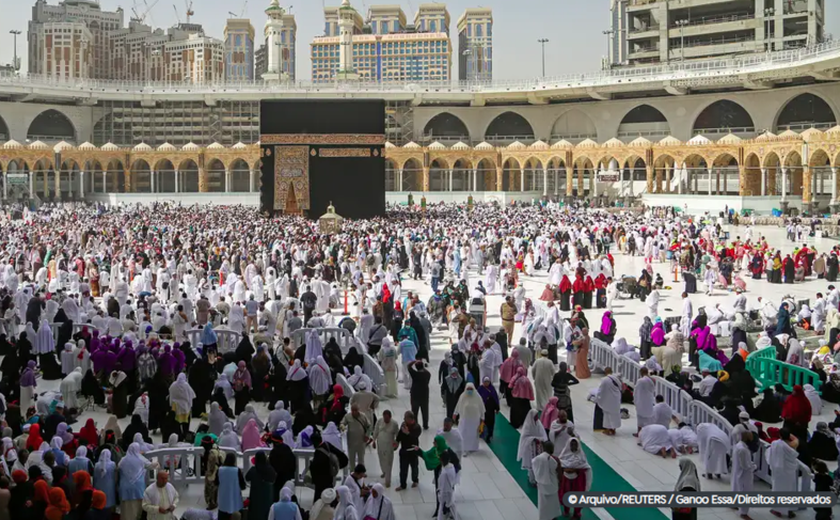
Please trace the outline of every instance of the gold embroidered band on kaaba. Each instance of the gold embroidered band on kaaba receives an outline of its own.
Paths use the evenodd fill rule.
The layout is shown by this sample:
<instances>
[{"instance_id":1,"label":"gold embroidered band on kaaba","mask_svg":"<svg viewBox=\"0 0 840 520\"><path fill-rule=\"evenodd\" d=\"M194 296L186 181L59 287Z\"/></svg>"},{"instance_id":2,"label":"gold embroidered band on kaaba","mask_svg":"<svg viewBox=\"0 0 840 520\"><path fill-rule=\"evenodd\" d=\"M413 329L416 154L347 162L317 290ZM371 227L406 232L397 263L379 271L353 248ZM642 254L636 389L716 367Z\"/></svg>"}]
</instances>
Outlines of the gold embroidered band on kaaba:
<instances>
[{"instance_id":1,"label":"gold embroidered band on kaaba","mask_svg":"<svg viewBox=\"0 0 840 520\"><path fill-rule=\"evenodd\" d=\"M384 134L264 134L260 136L260 145L353 145L384 146L386 140Z\"/></svg>"}]
</instances>

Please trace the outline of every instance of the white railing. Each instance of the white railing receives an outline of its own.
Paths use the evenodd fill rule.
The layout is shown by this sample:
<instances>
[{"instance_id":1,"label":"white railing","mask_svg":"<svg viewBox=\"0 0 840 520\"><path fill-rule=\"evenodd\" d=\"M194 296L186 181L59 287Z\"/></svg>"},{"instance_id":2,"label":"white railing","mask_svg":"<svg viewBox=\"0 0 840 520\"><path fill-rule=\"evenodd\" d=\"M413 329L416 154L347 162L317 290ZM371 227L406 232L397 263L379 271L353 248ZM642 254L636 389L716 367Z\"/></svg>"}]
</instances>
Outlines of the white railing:
<instances>
[{"instance_id":1,"label":"white railing","mask_svg":"<svg viewBox=\"0 0 840 520\"><path fill-rule=\"evenodd\" d=\"M63 89L77 94L81 92L104 94L160 93L215 94L239 92L270 93L284 92L295 93L339 93L362 92L418 93L455 92L467 93L531 91L587 86L594 87L625 83L638 83L649 81L687 80L729 75L735 76L778 69L786 69L809 60L840 56L840 40L794 49L727 58L660 64L644 67L615 68L587 73L569 74L552 77L517 80L417 82L388 83L384 82L316 83L305 81L278 83L262 81L246 82L210 82L196 83L168 81L162 82L148 82L90 79L64 79L35 75L21 76L5 73L0 75L0 89L3 85L39 88Z\"/></svg>"},{"instance_id":2,"label":"white railing","mask_svg":"<svg viewBox=\"0 0 840 520\"><path fill-rule=\"evenodd\" d=\"M152 462L157 462L161 468L169 470L170 475L169 480L175 487L181 489L191 484L203 484L205 477L201 470L201 458L204 453L204 448L198 447L185 446L174 448L160 448L146 452L144 456ZM293 448L296 457L295 486L314 488L310 473L310 468L315 452L315 448ZM237 461L237 465L245 474L252 467L251 461L258 451L271 452L269 447L251 449L244 452L229 448L219 447L222 452L235 454ZM340 483L349 473L349 464L336 475L336 484ZM154 471L150 470L146 476L147 483L154 480ZM342 451L347 452L346 445L346 436L342 433Z\"/></svg>"},{"instance_id":3,"label":"white railing","mask_svg":"<svg viewBox=\"0 0 840 520\"><path fill-rule=\"evenodd\" d=\"M323 347L331 338L335 338L342 352L342 355L346 355L355 339L347 329L340 327L331 327L329 328L319 328L315 329L309 328L305 328L299 329L293 332L291 338L293 348L297 348L305 343L307 334L312 330L317 330Z\"/></svg>"},{"instance_id":4,"label":"white railing","mask_svg":"<svg viewBox=\"0 0 840 520\"><path fill-rule=\"evenodd\" d=\"M679 389L676 385L658 377L653 377L656 395L663 395L665 401L680 417L685 418L694 426L704 423L710 423L716 425L727 435L731 435L733 428L729 421L705 403L694 399L687 393ZM613 348L600 340L592 339L590 343L590 362L597 368L602 369L611 366L613 373L620 376L622 381L629 386L634 386L639 376L640 365L625 357L616 354ZM753 456L753 462L758 466L754 476L769 484L772 482L769 468L764 457L769 444L761 440L759 449ZM812 474L809 468L799 461L797 490L802 491L810 491Z\"/></svg>"},{"instance_id":5,"label":"white railing","mask_svg":"<svg viewBox=\"0 0 840 520\"><path fill-rule=\"evenodd\" d=\"M235 331L223 329L213 329L217 337L217 353L222 354L235 351L243 335ZM203 329L192 329L184 332L193 347L197 349L202 345L201 340Z\"/></svg>"}]
</instances>

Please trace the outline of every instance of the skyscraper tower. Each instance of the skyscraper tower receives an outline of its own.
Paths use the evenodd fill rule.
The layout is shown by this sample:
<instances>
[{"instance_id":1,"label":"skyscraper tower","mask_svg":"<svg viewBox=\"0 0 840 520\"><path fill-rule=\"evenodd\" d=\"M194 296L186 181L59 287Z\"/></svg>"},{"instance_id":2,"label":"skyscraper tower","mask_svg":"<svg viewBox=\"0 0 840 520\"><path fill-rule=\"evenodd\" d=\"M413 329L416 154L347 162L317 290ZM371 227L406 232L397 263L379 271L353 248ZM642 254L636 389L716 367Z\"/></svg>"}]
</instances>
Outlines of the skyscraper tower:
<instances>
[{"instance_id":1,"label":"skyscraper tower","mask_svg":"<svg viewBox=\"0 0 840 520\"><path fill-rule=\"evenodd\" d=\"M279 4L279 0L271 0L270 6L264 11L268 17L265 26L264 32L266 41L267 63L267 72L263 74L263 79L269 81L285 81L289 76L284 72L283 61L283 56L281 39L284 23L284 17L285 11Z\"/></svg>"},{"instance_id":2,"label":"skyscraper tower","mask_svg":"<svg viewBox=\"0 0 840 520\"><path fill-rule=\"evenodd\" d=\"M356 74L353 62L353 43L352 41L356 12L350 4L350 0L343 0L338 14L339 36L339 67L337 75L337 79L342 80L356 80L360 77Z\"/></svg>"}]
</instances>

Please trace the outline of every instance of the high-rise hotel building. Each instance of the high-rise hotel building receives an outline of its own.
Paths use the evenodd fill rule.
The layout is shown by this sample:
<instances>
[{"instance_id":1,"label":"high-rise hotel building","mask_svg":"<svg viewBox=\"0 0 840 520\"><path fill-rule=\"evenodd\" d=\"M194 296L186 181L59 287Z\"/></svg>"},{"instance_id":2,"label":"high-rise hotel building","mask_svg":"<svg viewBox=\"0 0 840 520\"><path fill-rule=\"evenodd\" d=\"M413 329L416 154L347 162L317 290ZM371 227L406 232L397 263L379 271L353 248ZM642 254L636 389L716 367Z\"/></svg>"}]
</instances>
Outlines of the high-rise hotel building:
<instances>
[{"instance_id":1,"label":"high-rise hotel building","mask_svg":"<svg viewBox=\"0 0 840 520\"><path fill-rule=\"evenodd\" d=\"M493 23L492 10L488 8L467 8L457 22L459 46L459 81L492 81L492 33Z\"/></svg>"},{"instance_id":2,"label":"high-rise hotel building","mask_svg":"<svg viewBox=\"0 0 840 520\"><path fill-rule=\"evenodd\" d=\"M353 69L361 81L391 82L430 81L448 82L451 78L452 58L452 47L449 35L450 16L444 4L420 4L412 25L407 23L405 14L398 5L383 5L369 7L367 24L359 13L355 13L351 42L353 50ZM327 82L334 81L339 68L339 48L338 7L325 8L325 35L315 38L311 45L312 76L313 82Z\"/></svg>"}]
</instances>

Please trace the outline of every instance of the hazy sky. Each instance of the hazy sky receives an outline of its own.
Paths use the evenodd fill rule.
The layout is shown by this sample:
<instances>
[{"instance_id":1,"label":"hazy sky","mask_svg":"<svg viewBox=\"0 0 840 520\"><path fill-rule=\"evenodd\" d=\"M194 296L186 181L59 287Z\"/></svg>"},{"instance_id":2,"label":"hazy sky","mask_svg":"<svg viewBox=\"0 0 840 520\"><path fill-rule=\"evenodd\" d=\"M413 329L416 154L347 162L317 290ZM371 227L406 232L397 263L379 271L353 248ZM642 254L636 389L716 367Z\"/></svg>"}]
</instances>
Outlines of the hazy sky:
<instances>
[{"instance_id":1,"label":"hazy sky","mask_svg":"<svg viewBox=\"0 0 840 520\"><path fill-rule=\"evenodd\" d=\"M453 38L453 77L457 77L457 20L466 7L492 7L494 16L494 79L514 79L540 76L541 50L537 39L546 37L550 40L546 47L546 75L598 70L606 50L606 37L601 32L609 28L609 0L484 0L479 4L472 0L451 0L447 2L451 18L450 33ZM261 37L265 18L264 11L270 0L194 0L192 21L203 24L208 35L222 39L224 24L230 10L239 15L243 8ZM338 5L341 0L281 0L281 5L295 14L297 25L297 79L310 79L309 46L312 38L323 33L323 5ZM17 29L23 32L18 38L18 53L22 58L22 70L26 70L27 24L31 16L32 0L2 0L3 14L0 18L0 63L11 63L13 54L10 30ZM172 0L158 0L146 22L154 26L167 27L177 22ZM100 0L103 10L111 11L121 6L126 12L126 24L134 4L143 7L143 0ZM421 4L419 0L386 0L374 2L380 4L400 4L409 20L413 20L415 9ZM830 11L840 8L827 1L827 32L840 33L840 16ZM365 16L368 6L375 3L351 0L353 6ZM186 10L184 0L175 0L175 5L182 18ZM59 0L47 0L53 5Z\"/></svg>"}]
</instances>

